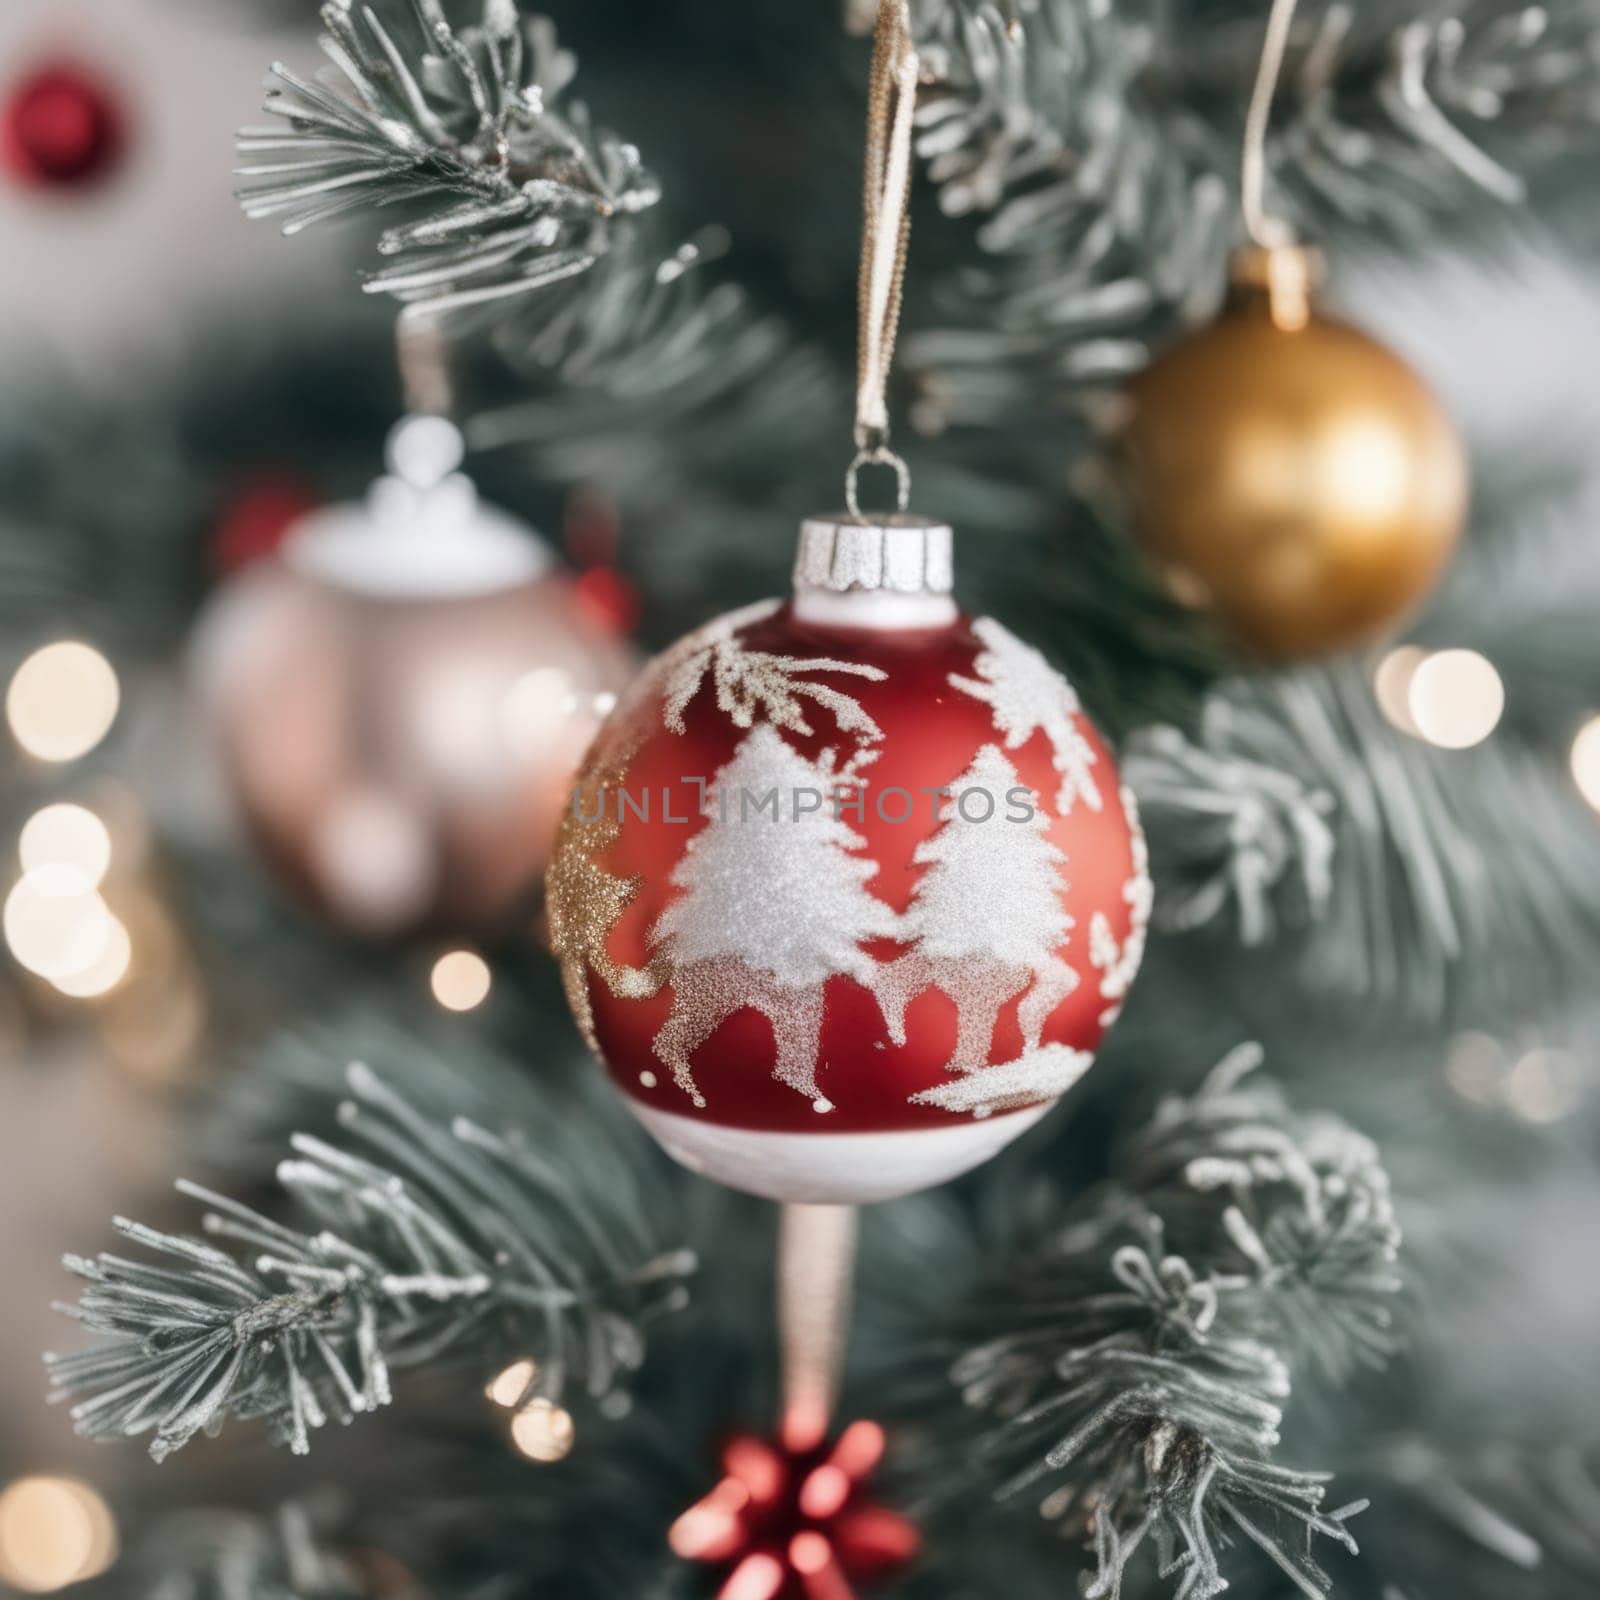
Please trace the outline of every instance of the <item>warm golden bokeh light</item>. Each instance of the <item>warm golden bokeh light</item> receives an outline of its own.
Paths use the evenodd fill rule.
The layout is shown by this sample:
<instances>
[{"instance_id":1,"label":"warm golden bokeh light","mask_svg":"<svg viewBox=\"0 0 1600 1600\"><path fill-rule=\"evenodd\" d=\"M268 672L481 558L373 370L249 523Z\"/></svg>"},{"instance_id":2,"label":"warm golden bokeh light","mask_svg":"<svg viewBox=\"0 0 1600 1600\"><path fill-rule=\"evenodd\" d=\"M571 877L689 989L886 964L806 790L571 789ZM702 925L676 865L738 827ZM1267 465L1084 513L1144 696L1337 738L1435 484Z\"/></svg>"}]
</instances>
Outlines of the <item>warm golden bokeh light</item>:
<instances>
[{"instance_id":1,"label":"warm golden bokeh light","mask_svg":"<svg viewBox=\"0 0 1600 1600\"><path fill-rule=\"evenodd\" d=\"M1573 742L1570 759L1572 772L1579 791L1591 807L1600 812L1600 716L1595 716L1580 729Z\"/></svg>"},{"instance_id":2,"label":"warm golden bokeh light","mask_svg":"<svg viewBox=\"0 0 1600 1600\"><path fill-rule=\"evenodd\" d=\"M70 998L93 999L108 995L120 985L129 972L132 962L132 942L126 926L113 915L110 919L109 931L105 946L97 960L82 971L52 979L53 985L62 994Z\"/></svg>"},{"instance_id":3,"label":"warm golden bokeh light","mask_svg":"<svg viewBox=\"0 0 1600 1600\"><path fill-rule=\"evenodd\" d=\"M63 762L80 758L100 743L114 722L121 699L117 676L106 658L87 644L64 640L41 648L24 661L11 680L6 702L7 719L18 743L30 754L44 761Z\"/></svg>"},{"instance_id":4,"label":"warm golden bokeh light","mask_svg":"<svg viewBox=\"0 0 1600 1600\"><path fill-rule=\"evenodd\" d=\"M89 1486L67 1478L35 1477L15 1481L0 1494L0 1582L29 1594L48 1594L105 1572L117 1557L116 1525L104 1500Z\"/></svg>"},{"instance_id":5,"label":"warm golden bokeh light","mask_svg":"<svg viewBox=\"0 0 1600 1600\"><path fill-rule=\"evenodd\" d=\"M1389 722L1402 731L1417 737L1418 730L1411 714L1409 700L1412 681L1418 668L1427 658L1427 651L1419 647L1408 645L1398 647L1388 652L1381 661L1374 676L1374 690L1378 705Z\"/></svg>"},{"instance_id":6,"label":"warm golden bokeh light","mask_svg":"<svg viewBox=\"0 0 1600 1600\"><path fill-rule=\"evenodd\" d=\"M517 1405L536 1376L536 1364L530 1359L524 1359L507 1367L486 1386L485 1394L493 1403L509 1409Z\"/></svg>"},{"instance_id":7,"label":"warm golden bokeh light","mask_svg":"<svg viewBox=\"0 0 1600 1600\"><path fill-rule=\"evenodd\" d=\"M492 985L491 971L483 958L470 950L461 949L446 953L434 963L430 981L433 994L440 1005L451 1011L464 1012L478 1008L488 996Z\"/></svg>"},{"instance_id":8,"label":"warm golden bokeh light","mask_svg":"<svg viewBox=\"0 0 1600 1600\"><path fill-rule=\"evenodd\" d=\"M94 813L79 805L61 803L49 805L33 815L23 827L19 841L19 853L24 872L43 866L57 865L76 868L94 885L98 885L109 868L112 856L112 843L106 827Z\"/></svg>"},{"instance_id":9,"label":"warm golden bokeh light","mask_svg":"<svg viewBox=\"0 0 1600 1600\"><path fill-rule=\"evenodd\" d=\"M571 1415L563 1408L543 1398L532 1401L514 1416L511 1426L511 1437L517 1449L529 1459L543 1463L552 1463L562 1460L570 1453L575 1441L575 1426Z\"/></svg>"},{"instance_id":10,"label":"warm golden bokeh light","mask_svg":"<svg viewBox=\"0 0 1600 1600\"><path fill-rule=\"evenodd\" d=\"M1408 697L1409 710L1419 736L1440 748L1456 750L1469 748L1486 740L1498 725L1505 707L1504 685L1492 663L1479 653L1465 649L1451 649L1430 654L1413 672Z\"/></svg>"},{"instance_id":11,"label":"warm golden bokeh light","mask_svg":"<svg viewBox=\"0 0 1600 1600\"><path fill-rule=\"evenodd\" d=\"M3 922L6 943L16 960L29 971L54 982L84 974L102 960L112 939L115 921L89 877L75 866L43 865L25 873L11 891L5 903Z\"/></svg>"}]
</instances>

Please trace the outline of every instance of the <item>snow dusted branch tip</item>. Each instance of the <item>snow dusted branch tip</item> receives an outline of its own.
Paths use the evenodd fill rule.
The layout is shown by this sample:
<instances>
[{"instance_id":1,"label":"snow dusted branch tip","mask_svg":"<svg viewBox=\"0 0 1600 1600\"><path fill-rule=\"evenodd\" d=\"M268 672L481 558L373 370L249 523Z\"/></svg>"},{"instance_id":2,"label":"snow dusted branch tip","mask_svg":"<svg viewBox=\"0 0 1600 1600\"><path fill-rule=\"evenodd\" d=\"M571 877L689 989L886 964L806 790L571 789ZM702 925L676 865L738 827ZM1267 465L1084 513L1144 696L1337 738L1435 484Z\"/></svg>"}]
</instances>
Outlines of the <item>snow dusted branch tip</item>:
<instances>
[{"instance_id":1,"label":"snow dusted branch tip","mask_svg":"<svg viewBox=\"0 0 1600 1600\"><path fill-rule=\"evenodd\" d=\"M242 205L251 219L281 219L288 234L345 213L403 203L419 215L384 234L379 249L395 263L368 280L370 292L388 293L433 314L522 294L585 273L607 254L615 221L654 207L661 194L634 146L593 127L582 103L562 101L577 67L546 18L521 18L514 0L485 0L479 22L457 30L438 0L376 0L369 6L331 0L323 6L325 69L308 80L281 63L273 66L266 107L284 126L246 129L240 134Z\"/></svg>"},{"instance_id":2,"label":"snow dusted branch tip","mask_svg":"<svg viewBox=\"0 0 1600 1600\"><path fill-rule=\"evenodd\" d=\"M657 1243L650 1211L635 1191L628 1156L597 1138L585 1139L582 1176L553 1165L515 1134L494 1134L459 1118L448 1131L430 1123L363 1066L354 1066L340 1121L378 1160L301 1135L279 1170L280 1182L311 1220L308 1232L293 1229L192 1183L177 1187L205 1206L204 1239L174 1236L119 1218L117 1232L165 1265L111 1255L67 1258L67 1267L88 1284L76 1306L60 1308L103 1339L83 1351L47 1357L57 1401L70 1399L78 1432L103 1440L154 1432L150 1453L158 1460L231 1417L269 1419L275 1438L304 1454L311 1431L331 1417L344 1421L390 1402L390 1370L450 1359L478 1361L489 1376L511 1362L532 1358L531 1376L518 1404L556 1407L571 1379L599 1398L618 1386L643 1360L645 1324L684 1302L693 1256Z\"/></svg>"},{"instance_id":3,"label":"snow dusted branch tip","mask_svg":"<svg viewBox=\"0 0 1600 1600\"><path fill-rule=\"evenodd\" d=\"M1096 1569L1084 1592L1105 1599L1119 1594L1131 1561L1148 1546L1177 1600L1219 1595L1230 1585L1221 1565L1229 1547L1257 1546L1305 1596L1327 1594L1332 1582L1311 1554L1311 1535L1355 1550L1347 1524L1364 1502L1326 1508L1328 1476L1278 1462L1284 1416L1297 1384L1314 1374L1342 1382L1358 1364L1382 1364L1395 1349L1389 1305L1398 1290L1398 1236L1384 1171L1370 1142L1334 1118L1292 1112L1275 1086L1255 1074L1261 1051L1248 1045L1224 1060L1195 1095L1168 1098L1134 1142L1117 1183L1092 1192L1045 1241L1028 1251L969 1316L1005 1331L965 1347L950 1370L966 1404L984 1417L980 1449L1001 1498L1037 1493L1043 1515L1092 1549Z\"/></svg>"},{"instance_id":4,"label":"snow dusted branch tip","mask_svg":"<svg viewBox=\"0 0 1600 1600\"><path fill-rule=\"evenodd\" d=\"M1263 946L1283 927L1301 925L1321 917L1332 895L1335 836L1330 820L1336 806L1332 793L1300 775L1307 762L1292 732L1264 709L1217 696L1207 702L1195 738L1167 725L1143 730L1129 742L1123 773L1138 798L1156 864L1157 925L1170 932L1188 932L1231 917L1242 944Z\"/></svg>"}]
</instances>

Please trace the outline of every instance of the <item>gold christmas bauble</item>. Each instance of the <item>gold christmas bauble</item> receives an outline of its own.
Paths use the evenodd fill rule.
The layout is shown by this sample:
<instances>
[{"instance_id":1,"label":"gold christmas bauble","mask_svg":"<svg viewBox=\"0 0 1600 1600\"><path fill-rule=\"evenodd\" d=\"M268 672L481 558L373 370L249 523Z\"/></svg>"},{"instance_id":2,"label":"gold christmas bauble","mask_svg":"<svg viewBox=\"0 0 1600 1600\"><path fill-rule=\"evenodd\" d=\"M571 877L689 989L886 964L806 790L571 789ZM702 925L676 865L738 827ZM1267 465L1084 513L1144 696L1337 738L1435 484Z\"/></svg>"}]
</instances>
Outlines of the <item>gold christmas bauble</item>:
<instances>
[{"instance_id":1,"label":"gold christmas bauble","mask_svg":"<svg viewBox=\"0 0 1600 1600\"><path fill-rule=\"evenodd\" d=\"M1278 248L1241 253L1228 306L1216 323L1169 348L1131 387L1123 455L1140 537L1177 598L1210 611L1242 645L1270 659L1305 658L1352 645L1394 626L1431 591L1460 537L1468 506L1469 474L1462 442L1438 401L1411 368L1378 342L1316 308L1317 259L1302 249Z\"/></svg>"},{"instance_id":2,"label":"gold christmas bauble","mask_svg":"<svg viewBox=\"0 0 1600 1600\"><path fill-rule=\"evenodd\" d=\"M248 567L215 596L198 630L193 665L225 779L248 830L283 884L327 920L356 934L388 938L435 930L487 935L528 915L582 754L635 667L630 647L583 615L573 583L525 525L480 501L459 471L459 436L439 418L402 423L391 444L391 475L375 484L365 503L330 507L304 518L288 535L281 556Z\"/></svg>"}]
</instances>

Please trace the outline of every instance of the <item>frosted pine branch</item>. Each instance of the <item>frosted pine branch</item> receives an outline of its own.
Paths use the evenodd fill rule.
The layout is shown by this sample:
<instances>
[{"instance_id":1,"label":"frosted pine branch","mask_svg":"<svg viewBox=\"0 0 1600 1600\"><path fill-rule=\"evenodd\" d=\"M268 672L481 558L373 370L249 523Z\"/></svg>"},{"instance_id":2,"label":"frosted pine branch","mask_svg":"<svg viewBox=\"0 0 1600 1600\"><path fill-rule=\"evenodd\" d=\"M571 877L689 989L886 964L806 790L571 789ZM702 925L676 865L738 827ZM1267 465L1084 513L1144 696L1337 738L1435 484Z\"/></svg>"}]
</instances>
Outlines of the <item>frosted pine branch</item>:
<instances>
[{"instance_id":1,"label":"frosted pine branch","mask_svg":"<svg viewBox=\"0 0 1600 1600\"><path fill-rule=\"evenodd\" d=\"M1503 736L1474 751L1440 751L1390 725L1377 706L1370 680L1357 664L1347 663L1224 684L1214 692L1190 735L1161 729L1134 739L1129 776L1142 802L1158 887L1157 920L1173 932L1227 923L1248 944L1262 943L1299 927L1302 981L1331 996L1358 994L1425 1016L1439 1015L1465 994L1487 1003L1505 980L1509 956L1537 951L1536 968L1554 994L1586 981L1588 944L1598 930L1594 909L1575 887L1600 867L1600 850L1589 814L1533 759Z\"/></svg>"},{"instance_id":2,"label":"frosted pine branch","mask_svg":"<svg viewBox=\"0 0 1600 1600\"><path fill-rule=\"evenodd\" d=\"M355 1066L340 1121L364 1154L299 1135L278 1179L310 1220L307 1232L293 1229L190 1183L178 1189L205 1206L204 1239L173 1236L119 1218L118 1232L164 1264L109 1254L66 1262L88 1285L76 1306L62 1308L104 1339L84 1351L48 1357L56 1399L71 1399L76 1429L91 1438L154 1434L150 1453L158 1460L231 1417L269 1419L275 1437L304 1454L312 1431L331 1417L343 1421L389 1403L392 1370L450 1359L476 1359L489 1374L512 1360L532 1356L537 1370L526 1399L558 1400L570 1381L601 1397L642 1361L645 1323L682 1302L693 1256L661 1248L629 1185L600 1169L572 1177L515 1136L492 1133L460 1119L447 1132L419 1115L365 1067ZM590 1139L587 1158L608 1166Z\"/></svg>"},{"instance_id":3,"label":"frosted pine branch","mask_svg":"<svg viewBox=\"0 0 1600 1600\"><path fill-rule=\"evenodd\" d=\"M147 1600L358 1600L370 1588L358 1566L328 1548L314 1508L291 1502L267 1518L236 1512L198 1512L164 1518L142 1539L136 1565L152 1570L152 1581L136 1590ZM125 1573L123 1592L129 1592Z\"/></svg>"},{"instance_id":4,"label":"frosted pine branch","mask_svg":"<svg viewBox=\"0 0 1600 1600\"><path fill-rule=\"evenodd\" d=\"M1342 1380L1357 1361L1382 1362L1393 1348L1387 1304L1395 1295L1398 1239L1385 1176L1371 1143L1332 1118L1294 1115L1272 1085L1249 1077L1261 1057L1252 1046L1222 1062L1196 1095L1168 1099L1135 1142L1117 1183L1093 1194L982 1296L981 1320L1006 1332L966 1348L950 1369L964 1400L986 1418L980 1448L1002 1499L1028 1494L1066 1535L1089 1543L1096 1568L1086 1594L1118 1596L1130 1564L1145 1550L1181 1600L1217 1595L1229 1586L1221 1567L1228 1547L1256 1545L1304 1595L1324 1595L1331 1582L1311 1554L1311 1535L1354 1549L1346 1523L1362 1506L1326 1507L1328 1474L1288 1467L1277 1460L1284 1414L1305 1358Z\"/></svg>"},{"instance_id":5,"label":"frosted pine branch","mask_svg":"<svg viewBox=\"0 0 1600 1600\"><path fill-rule=\"evenodd\" d=\"M242 203L252 218L281 220L290 234L337 215L403 206L408 218L381 236L380 249L391 263L367 279L368 291L395 296L425 316L477 309L517 379L517 401L471 421L473 446L520 445L532 472L568 481L601 480L627 506L671 507L697 533L709 522L742 525L749 509L706 496L706 477L768 457L777 438L804 460L806 435L831 439L839 404L848 404L839 374L780 319L761 313L744 287L704 270L727 249L727 232L713 224L674 244L648 223L662 196L634 145L597 127L570 93L577 65L544 17L520 17L514 0L485 0L475 26L452 28L439 0L331 0L323 9L328 66L313 80L276 66L267 106L286 126L245 130Z\"/></svg>"},{"instance_id":6,"label":"frosted pine branch","mask_svg":"<svg viewBox=\"0 0 1600 1600\"><path fill-rule=\"evenodd\" d=\"M1392 1307L1402 1285L1396 1269L1401 1239L1386 1172L1374 1143L1335 1116L1295 1113L1275 1084L1257 1074L1263 1055L1254 1045L1241 1047L1219 1064L1196 1095L1165 1099L1129 1151L1126 1180L1162 1218L1166 1244L1181 1254L1203 1254L1222 1275L1237 1315L1293 1359L1308 1354L1328 1378L1343 1383L1360 1367L1382 1368L1398 1350Z\"/></svg>"},{"instance_id":7,"label":"frosted pine branch","mask_svg":"<svg viewBox=\"0 0 1600 1600\"><path fill-rule=\"evenodd\" d=\"M1154 240L1144 224L1159 206L1179 204L1201 178L1234 188L1238 165L1238 123L1260 46L1261 19L1224 26L1208 13L1161 16L1081 0L922 0L917 20L929 84L919 106L920 148L948 212L986 216L984 242L990 250L1036 252L1069 231ZM1451 178L1505 203L1523 198L1525 182L1506 162L1539 163L1600 128L1600 65L1592 47L1600 6L1590 0L1557 9L1484 0L1446 15L1428 4L1366 7L1341 1L1306 16L1297 32L1276 118L1273 155L1282 188L1356 220L1413 221L1462 195ZM1219 124L1218 105L1238 107Z\"/></svg>"},{"instance_id":8,"label":"frosted pine branch","mask_svg":"<svg viewBox=\"0 0 1600 1600\"><path fill-rule=\"evenodd\" d=\"M1381 1440L1364 1465L1382 1491L1373 1512L1375 1546L1381 1568L1424 1577L1431 1591L1465 1600L1587 1600L1600 1584L1600 1540L1595 1511L1600 1505L1600 1463L1592 1439L1580 1441L1542 1431L1536 1440L1477 1437L1470 1427L1482 1419L1473 1416L1467 1434L1405 1432Z\"/></svg>"},{"instance_id":9,"label":"frosted pine branch","mask_svg":"<svg viewBox=\"0 0 1600 1600\"><path fill-rule=\"evenodd\" d=\"M1039 415L1039 387L1073 390L1120 380L1146 362L1151 341L1170 323L1205 316L1217 305L1236 224L1242 118L1260 45L1264 11L1242 21L1072 0L922 0L917 27L928 79L919 102L919 149L948 213L973 216L991 267L969 275L949 304L949 325L908 339L907 362L923 373L931 421L1024 426ZM1382 7L1341 2L1303 15L1269 139L1274 205L1316 239L1342 221L1414 237L1441 213L1519 203L1531 177L1600 135L1600 61L1593 50L1600 0L1559 8L1483 2L1444 15L1423 0Z\"/></svg>"},{"instance_id":10,"label":"frosted pine branch","mask_svg":"<svg viewBox=\"0 0 1600 1600\"><path fill-rule=\"evenodd\" d=\"M1160 863L1158 925L1171 932L1189 931L1228 916L1246 946L1265 945L1284 925L1299 926L1322 916L1331 893L1335 840L1330 818L1334 797L1295 769L1304 759L1290 729L1255 706L1216 696L1206 702L1194 741L1170 725L1143 730L1130 742L1124 775L1136 794Z\"/></svg>"},{"instance_id":11,"label":"frosted pine branch","mask_svg":"<svg viewBox=\"0 0 1600 1600\"><path fill-rule=\"evenodd\" d=\"M328 68L310 80L276 64L266 107L287 126L246 130L240 137L243 208L252 219L281 219L290 233L343 213L404 202L422 214L386 232L379 247L394 263L371 279L368 288L440 312L523 293L587 272L607 253L611 222L651 208L661 193L632 145L592 126L582 103L561 100L576 68L546 19L522 20L513 0L484 0L480 23L457 31L448 21L441 0L388 0L358 7L349 0L329 0L322 10Z\"/></svg>"}]
</instances>

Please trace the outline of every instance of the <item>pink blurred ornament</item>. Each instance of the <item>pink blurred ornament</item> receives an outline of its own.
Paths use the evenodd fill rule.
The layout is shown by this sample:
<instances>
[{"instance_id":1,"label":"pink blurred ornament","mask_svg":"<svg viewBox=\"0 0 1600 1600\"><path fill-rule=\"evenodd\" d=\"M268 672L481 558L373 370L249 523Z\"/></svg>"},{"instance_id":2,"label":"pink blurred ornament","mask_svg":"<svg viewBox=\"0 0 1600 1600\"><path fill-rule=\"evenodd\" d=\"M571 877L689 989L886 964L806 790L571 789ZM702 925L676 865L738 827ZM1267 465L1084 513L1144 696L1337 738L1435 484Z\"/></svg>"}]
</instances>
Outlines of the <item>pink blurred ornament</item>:
<instances>
[{"instance_id":1,"label":"pink blurred ornament","mask_svg":"<svg viewBox=\"0 0 1600 1600\"><path fill-rule=\"evenodd\" d=\"M570 579L527 526L482 502L461 472L460 433L441 417L411 417L394 429L389 445L390 474L373 485L364 504L337 505L300 518L285 536L281 551L225 583L201 623L195 653L196 678L216 732L222 762L249 828L287 885L335 924L369 936L400 936L431 928L490 934L530 908L583 750L633 670L628 649L582 614Z\"/></svg>"}]
</instances>

